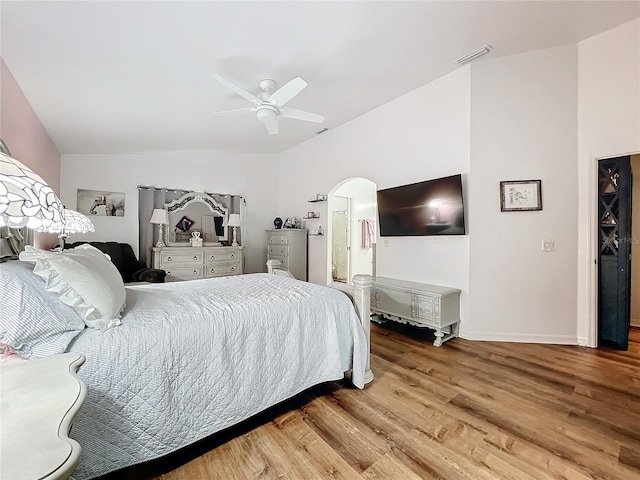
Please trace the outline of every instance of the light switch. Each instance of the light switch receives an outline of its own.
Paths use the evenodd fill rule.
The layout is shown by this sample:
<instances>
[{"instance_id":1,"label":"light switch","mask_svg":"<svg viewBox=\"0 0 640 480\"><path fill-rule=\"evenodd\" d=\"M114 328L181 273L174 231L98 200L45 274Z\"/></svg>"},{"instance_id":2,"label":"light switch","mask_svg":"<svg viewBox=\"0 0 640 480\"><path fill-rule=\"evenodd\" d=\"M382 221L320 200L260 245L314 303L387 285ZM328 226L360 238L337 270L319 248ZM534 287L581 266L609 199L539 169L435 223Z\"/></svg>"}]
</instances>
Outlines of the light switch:
<instances>
[{"instance_id":1,"label":"light switch","mask_svg":"<svg viewBox=\"0 0 640 480\"><path fill-rule=\"evenodd\" d=\"M547 252L551 252L555 251L555 240L542 240L542 251Z\"/></svg>"}]
</instances>

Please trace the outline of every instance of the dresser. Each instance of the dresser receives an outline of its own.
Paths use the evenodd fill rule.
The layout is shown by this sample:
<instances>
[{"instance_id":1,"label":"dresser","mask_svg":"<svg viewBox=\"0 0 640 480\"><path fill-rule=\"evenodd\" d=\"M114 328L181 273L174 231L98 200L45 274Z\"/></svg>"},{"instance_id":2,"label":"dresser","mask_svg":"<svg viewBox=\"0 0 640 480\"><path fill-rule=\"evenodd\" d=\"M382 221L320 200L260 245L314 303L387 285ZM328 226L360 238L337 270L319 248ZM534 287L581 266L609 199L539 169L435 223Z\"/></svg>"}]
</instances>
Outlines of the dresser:
<instances>
[{"instance_id":1,"label":"dresser","mask_svg":"<svg viewBox=\"0 0 640 480\"><path fill-rule=\"evenodd\" d=\"M297 280L307 281L307 243L308 231L305 229L275 229L271 230L266 230L267 240L267 260L280 260L280 265L288 270Z\"/></svg>"},{"instance_id":2,"label":"dresser","mask_svg":"<svg viewBox=\"0 0 640 480\"><path fill-rule=\"evenodd\" d=\"M79 444L68 436L72 421L86 397L86 387L75 375L78 368L85 360L84 356L76 353L67 353L49 358L5 364L0 367L0 478L9 480L58 479L67 479L78 464L81 449Z\"/></svg>"},{"instance_id":3,"label":"dresser","mask_svg":"<svg viewBox=\"0 0 640 480\"><path fill-rule=\"evenodd\" d=\"M153 268L165 270L167 274L166 280L189 280L243 274L243 246L212 246L210 247L152 247L152 258Z\"/></svg>"},{"instance_id":4,"label":"dresser","mask_svg":"<svg viewBox=\"0 0 640 480\"><path fill-rule=\"evenodd\" d=\"M460 290L453 288L389 278L381 277L375 277L371 298L371 312L381 316L382 318L410 324L420 327L425 327L435 330L434 346L441 346L443 342L458 336L460 319L459 312L459 304Z\"/></svg>"}]
</instances>

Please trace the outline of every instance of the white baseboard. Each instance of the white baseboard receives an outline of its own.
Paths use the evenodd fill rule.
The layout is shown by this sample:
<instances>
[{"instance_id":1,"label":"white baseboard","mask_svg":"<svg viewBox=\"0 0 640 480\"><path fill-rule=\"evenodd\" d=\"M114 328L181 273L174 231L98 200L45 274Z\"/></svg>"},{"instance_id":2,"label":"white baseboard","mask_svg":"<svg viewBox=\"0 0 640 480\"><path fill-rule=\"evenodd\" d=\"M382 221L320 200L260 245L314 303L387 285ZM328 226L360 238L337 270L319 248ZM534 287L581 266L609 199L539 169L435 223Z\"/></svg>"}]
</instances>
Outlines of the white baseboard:
<instances>
[{"instance_id":1,"label":"white baseboard","mask_svg":"<svg viewBox=\"0 0 640 480\"><path fill-rule=\"evenodd\" d=\"M579 340L576 336L564 335L550 335L530 334L508 333L497 333L475 332L464 331L460 333L460 337L468 340L483 341L515 342L522 343L560 344L561 345L580 345ZM583 345L587 344L585 339Z\"/></svg>"},{"instance_id":2,"label":"white baseboard","mask_svg":"<svg viewBox=\"0 0 640 480\"><path fill-rule=\"evenodd\" d=\"M637 319L631 318L630 322L631 326L636 327L640 327L640 319Z\"/></svg>"}]
</instances>

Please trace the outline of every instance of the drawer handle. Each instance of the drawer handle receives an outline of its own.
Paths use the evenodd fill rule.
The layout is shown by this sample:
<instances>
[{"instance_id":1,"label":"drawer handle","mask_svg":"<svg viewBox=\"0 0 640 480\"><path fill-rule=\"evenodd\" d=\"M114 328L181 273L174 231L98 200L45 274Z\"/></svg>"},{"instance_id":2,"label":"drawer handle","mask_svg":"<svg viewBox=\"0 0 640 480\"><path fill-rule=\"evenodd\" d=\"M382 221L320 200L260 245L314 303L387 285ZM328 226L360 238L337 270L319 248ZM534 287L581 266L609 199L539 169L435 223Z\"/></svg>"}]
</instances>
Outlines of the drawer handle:
<instances>
[{"instance_id":1,"label":"drawer handle","mask_svg":"<svg viewBox=\"0 0 640 480\"><path fill-rule=\"evenodd\" d=\"M198 271L197 273L197 270L194 269L193 272L194 275L197 275Z\"/></svg>"},{"instance_id":2,"label":"drawer handle","mask_svg":"<svg viewBox=\"0 0 640 480\"><path fill-rule=\"evenodd\" d=\"M170 271L166 271L166 276L171 276L171 272Z\"/></svg>"},{"instance_id":3,"label":"drawer handle","mask_svg":"<svg viewBox=\"0 0 640 480\"><path fill-rule=\"evenodd\" d=\"M193 257L194 262L195 260L196 262L198 258L195 254Z\"/></svg>"},{"instance_id":4,"label":"drawer handle","mask_svg":"<svg viewBox=\"0 0 640 480\"><path fill-rule=\"evenodd\" d=\"M230 258L233 258L231 259L235 258L235 255L234 254L231 254Z\"/></svg>"},{"instance_id":5,"label":"drawer handle","mask_svg":"<svg viewBox=\"0 0 640 480\"><path fill-rule=\"evenodd\" d=\"M171 262L172 261L172 257L170 256L168 256L167 259L168 262Z\"/></svg>"},{"instance_id":6,"label":"drawer handle","mask_svg":"<svg viewBox=\"0 0 640 480\"><path fill-rule=\"evenodd\" d=\"M210 258L211 260L215 260L215 255L211 255Z\"/></svg>"},{"instance_id":7,"label":"drawer handle","mask_svg":"<svg viewBox=\"0 0 640 480\"><path fill-rule=\"evenodd\" d=\"M215 268L211 268L210 272L212 273L216 273Z\"/></svg>"},{"instance_id":8,"label":"drawer handle","mask_svg":"<svg viewBox=\"0 0 640 480\"><path fill-rule=\"evenodd\" d=\"M235 267L231 267L231 271L235 271Z\"/></svg>"}]
</instances>

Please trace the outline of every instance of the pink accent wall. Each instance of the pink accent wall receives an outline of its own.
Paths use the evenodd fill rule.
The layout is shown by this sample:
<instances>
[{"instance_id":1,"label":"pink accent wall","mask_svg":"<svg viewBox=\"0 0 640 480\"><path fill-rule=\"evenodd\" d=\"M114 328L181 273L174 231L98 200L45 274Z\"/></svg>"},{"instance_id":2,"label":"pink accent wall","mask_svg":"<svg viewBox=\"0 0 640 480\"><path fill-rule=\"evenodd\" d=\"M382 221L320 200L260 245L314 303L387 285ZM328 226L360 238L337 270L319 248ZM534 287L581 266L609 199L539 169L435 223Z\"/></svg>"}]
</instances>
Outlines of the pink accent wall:
<instances>
[{"instance_id":1,"label":"pink accent wall","mask_svg":"<svg viewBox=\"0 0 640 480\"><path fill-rule=\"evenodd\" d=\"M60 171L61 165L60 154L55 145L12 74L2 58L0 58L0 135L10 150L12 156L36 172L59 194L60 188ZM57 236L50 234L36 234L35 243L42 248L49 248L57 244Z\"/></svg>"}]
</instances>

